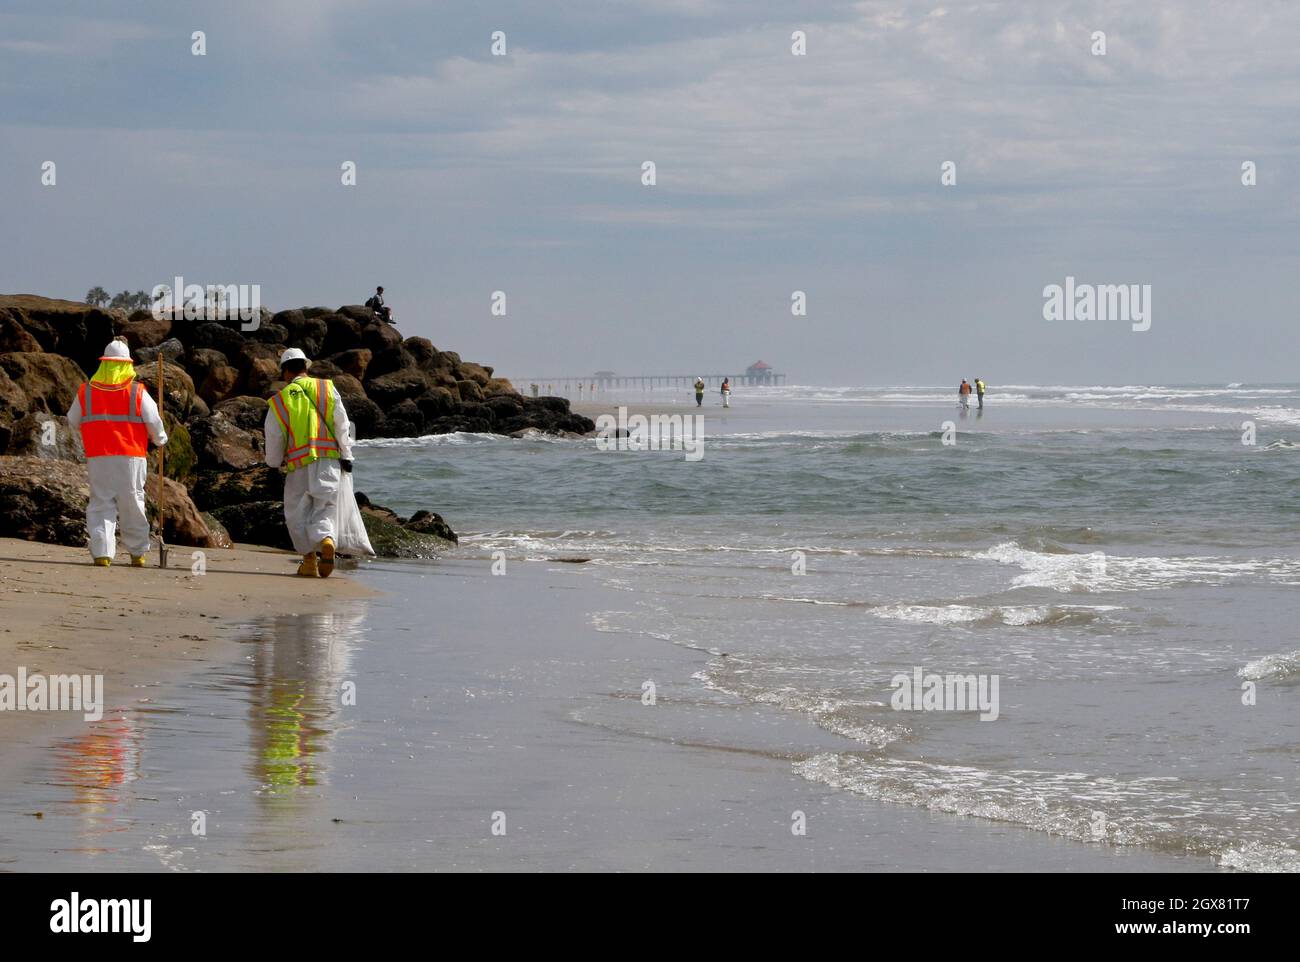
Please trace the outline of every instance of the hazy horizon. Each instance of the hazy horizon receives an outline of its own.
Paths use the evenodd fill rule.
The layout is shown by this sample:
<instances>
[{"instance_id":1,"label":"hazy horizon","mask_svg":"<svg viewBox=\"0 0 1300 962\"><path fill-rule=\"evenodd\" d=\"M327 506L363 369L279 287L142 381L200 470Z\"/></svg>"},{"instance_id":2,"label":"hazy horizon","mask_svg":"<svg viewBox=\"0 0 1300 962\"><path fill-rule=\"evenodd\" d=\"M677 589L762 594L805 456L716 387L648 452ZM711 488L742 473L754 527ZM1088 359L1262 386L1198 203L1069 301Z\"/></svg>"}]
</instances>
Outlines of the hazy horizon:
<instances>
[{"instance_id":1,"label":"hazy horizon","mask_svg":"<svg viewBox=\"0 0 1300 962\"><path fill-rule=\"evenodd\" d=\"M148 289L179 274L196 283L258 284L269 308L359 303L383 283L402 332L519 375L739 371L760 357L798 384L929 385L979 375L992 384L1287 384L1297 215L1300 9L1271 1L1241 13L1207 2L1140 6L1102 0L1055 3L581 2L552 10L519 1L459 6L410 2L234 2L198 12L151 0L114 11L86 2L12 1L0 15L0 201L11 223L0 289L80 300L89 287ZM1094 285L1151 285L1151 329L1134 332L1127 321L1044 321L1044 288L1070 277ZM807 292L807 317L791 316L791 292ZM507 316L489 313L496 290L507 292ZM343 162L357 163L356 187L339 182ZM943 162L956 163L956 185L940 185ZM642 162L656 163L657 184L642 186ZM1257 186L1242 186L1242 163L1256 164ZM806 34L806 56L791 55L793 31ZM41 184L44 162L57 163L57 184ZM492 55L493 31L505 32L506 55ZM192 55L192 32L202 30L207 55ZM1106 55L1092 53L1097 30L1106 32Z\"/></svg>"}]
</instances>

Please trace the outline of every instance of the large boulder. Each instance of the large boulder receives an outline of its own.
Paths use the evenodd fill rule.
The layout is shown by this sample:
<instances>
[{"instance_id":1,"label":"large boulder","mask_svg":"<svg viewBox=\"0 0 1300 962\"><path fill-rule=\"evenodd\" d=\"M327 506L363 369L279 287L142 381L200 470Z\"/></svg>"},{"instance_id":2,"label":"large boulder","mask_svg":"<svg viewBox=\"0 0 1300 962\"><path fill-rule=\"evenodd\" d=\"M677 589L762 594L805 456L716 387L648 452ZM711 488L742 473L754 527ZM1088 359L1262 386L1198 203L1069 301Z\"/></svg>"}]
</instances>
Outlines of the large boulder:
<instances>
[{"instance_id":1,"label":"large boulder","mask_svg":"<svg viewBox=\"0 0 1300 962\"><path fill-rule=\"evenodd\" d=\"M414 336L405 339L401 344L412 357L417 365L423 368L433 361L438 352L430 340L422 337Z\"/></svg>"},{"instance_id":2,"label":"large boulder","mask_svg":"<svg viewBox=\"0 0 1300 962\"><path fill-rule=\"evenodd\" d=\"M399 345L375 352L367 366L364 380L368 381L384 375L408 369L418 370L414 357L403 347Z\"/></svg>"},{"instance_id":3,"label":"large boulder","mask_svg":"<svg viewBox=\"0 0 1300 962\"><path fill-rule=\"evenodd\" d=\"M9 317L31 337L38 345L35 351L54 351L58 343L58 332L51 323L43 318L30 316L25 309L15 306L0 306L0 314ZM0 296L0 305L12 303L12 298ZM28 344L26 340L15 334L16 339L15 343ZM11 352L11 349L6 349L3 353Z\"/></svg>"},{"instance_id":4,"label":"large boulder","mask_svg":"<svg viewBox=\"0 0 1300 962\"><path fill-rule=\"evenodd\" d=\"M319 360L312 362L309 373L309 377L314 378L319 378L332 379L337 375L343 372L329 360Z\"/></svg>"},{"instance_id":5,"label":"large boulder","mask_svg":"<svg viewBox=\"0 0 1300 962\"><path fill-rule=\"evenodd\" d=\"M0 366L0 427L6 426L24 416L29 411L29 402L25 393L9 376ZM3 446L0 444L0 453L3 453Z\"/></svg>"},{"instance_id":6,"label":"large boulder","mask_svg":"<svg viewBox=\"0 0 1300 962\"><path fill-rule=\"evenodd\" d=\"M221 470L211 469L200 472L192 488L192 498L202 509L210 511L252 502L278 500L282 498L285 478L281 472L262 463L239 470Z\"/></svg>"},{"instance_id":7,"label":"large boulder","mask_svg":"<svg viewBox=\"0 0 1300 962\"><path fill-rule=\"evenodd\" d=\"M339 308L337 313L361 323L374 322L376 316L373 309L362 305L347 305Z\"/></svg>"},{"instance_id":8,"label":"large boulder","mask_svg":"<svg viewBox=\"0 0 1300 962\"><path fill-rule=\"evenodd\" d=\"M323 354L328 355L356 348L360 344L362 325L358 320L336 313L324 315L319 319L326 324L326 333L321 349Z\"/></svg>"},{"instance_id":9,"label":"large boulder","mask_svg":"<svg viewBox=\"0 0 1300 962\"><path fill-rule=\"evenodd\" d=\"M184 365L187 372L196 385L200 384L213 369L231 366L230 360L227 354L220 350L209 348L191 347L184 356Z\"/></svg>"},{"instance_id":10,"label":"large boulder","mask_svg":"<svg viewBox=\"0 0 1300 962\"><path fill-rule=\"evenodd\" d=\"M319 356L328 334L328 327L325 321L320 317L305 317L297 329L291 329L290 337L287 342L288 346L300 348L310 358Z\"/></svg>"},{"instance_id":11,"label":"large boulder","mask_svg":"<svg viewBox=\"0 0 1300 962\"><path fill-rule=\"evenodd\" d=\"M484 406L493 412L494 419L503 420L510 417L516 417L522 414L524 409L523 399L519 396L514 394L490 395L484 402Z\"/></svg>"},{"instance_id":12,"label":"large boulder","mask_svg":"<svg viewBox=\"0 0 1300 962\"><path fill-rule=\"evenodd\" d=\"M0 536L79 547L87 544L85 512L89 495L89 485L85 465L69 461L28 457L0 456ZM165 478L163 522L164 536L169 543L197 547L214 547L210 534L183 485ZM156 517L156 479L152 478L146 486L147 508L151 517Z\"/></svg>"},{"instance_id":13,"label":"large boulder","mask_svg":"<svg viewBox=\"0 0 1300 962\"><path fill-rule=\"evenodd\" d=\"M8 310L9 316L16 319L35 339L46 352L57 352L71 359L86 374L92 373L98 365L98 359L120 325L126 321L126 315L119 311L107 311L81 303L28 295L0 295L0 310Z\"/></svg>"},{"instance_id":14,"label":"large boulder","mask_svg":"<svg viewBox=\"0 0 1300 962\"><path fill-rule=\"evenodd\" d=\"M351 398L367 398L361 382L349 374L340 372L330 378L346 405Z\"/></svg>"},{"instance_id":15,"label":"large boulder","mask_svg":"<svg viewBox=\"0 0 1300 962\"><path fill-rule=\"evenodd\" d=\"M481 387L477 382L472 380L462 379L456 385L461 401L467 403L474 403L481 402L483 398Z\"/></svg>"},{"instance_id":16,"label":"large boulder","mask_svg":"<svg viewBox=\"0 0 1300 962\"><path fill-rule=\"evenodd\" d=\"M217 412L206 417L194 419L188 422L192 445L196 455L199 469L215 468L242 469L264 461L264 444L260 434L240 428L224 414Z\"/></svg>"},{"instance_id":17,"label":"large boulder","mask_svg":"<svg viewBox=\"0 0 1300 962\"><path fill-rule=\"evenodd\" d=\"M286 326L274 323L268 322L259 326L255 331L249 332L248 337L255 341L278 346L283 346L290 337L290 331Z\"/></svg>"},{"instance_id":18,"label":"large boulder","mask_svg":"<svg viewBox=\"0 0 1300 962\"><path fill-rule=\"evenodd\" d=\"M289 337L293 336L301 327L307 316L303 309L291 309L278 312L272 315L270 324L285 328Z\"/></svg>"},{"instance_id":19,"label":"large boulder","mask_svg":"<svg viewBox=\"0 0 1300 962\"><path fill-rule=\"evenodd\" d=\"M200 512L191 499L184 485L169 478L165 478L163 496L163 534L166 544L200 548L217 548L229 546L228 539L223 544L223 539L214 536L209 530ZM146 486L147 509L152 520L157 518L157 480L152 476Z\"/></svg>"},{"instance_id":20,"label":"large boulder","mask_svg":"<svg viewBox=\"0 0 1300 962\"><path fill-rule=\"evenodd\" d=\"M163 407L164 412L170 412L185 421L197 414L208 414L208 405L197 394L193 380L185 369L176 364L165 361L163 375L166 389ZM136 365L136 380L145 385L154 399L158 398L157 385L158 371L156 362Z\"/></svg>"},{"instance_id":21,"label":"large boulder","mask_svg":"<svg viewBox=\"0 0 1300 962\"><path fill-rule=\"evenodd\" d=\"M21 322L21 313L14 309L6 309L0 312L0 353L41 353L44 349L41 344Z\"/></svg>"},{"instance_id":22,"label":"large boulder","mask_svg":"<svg viewBox=\"0 0 1300 962\"><path fill-rule=\"evenodd\" d=\"M211 513L229 533L229 537L237 543L256 544L289 550L293 549L283 514L283 503L279 500L268 500L232 505L213 509Z\"/></svg>"},{"instance_id":23,"label":"large boulder","mask_svg":"<svg viewBox=\"0 0 1300 962\"><path fill-rule=\"evenodd\" d=\"M371 503L364 493L357 492L356 497L370 541L378 556L394 558L434 558L444 554L457 543L457 536L439 515L425 511L418 512L407 522L390 509Z\"/></svg>"},{"instance_id":24,"label":"large boulder","mask_svg":"<svg viewBox=\"0 0 1300 962\"><path fill-rule=\"evenodd\" d=\"M179 338L171 337L155 347L141 347L133 352L133 357L137 365L155 363L159 354L163 356L165 361L179 364L186 353L185 345Z\"/></svg>"},{"instance_id":25,"label":"large boulder","mask_svg":"<svg viewBox=\"0 0 1300 962\"><path fill-rule=\"evenodd\" d=\"M366 392L369 398L386 411L403 400L415 398L424 392L429 385L425 373L415 368L407 368L370 379L366 385Z\"/></svg>"},{"instance_id":26,"label":"large boulder","mask_svg":"<svg viewBox=\"0 0 1300 962\"><path fill-rule=\"evenodd\" d=\"M373 354L369 349L361 348L355 348L335 353L326 359L338 369L361 381L365 379L368 367L372 360Z\"/></svg>"},{"instance_id":27,"label":"large boulder","mask_svg":"<svg viewBox=\"0 0 1300 962\"><path fill-rule=\"evenodd\" d=\"M120 333L125 336L132 351L156 347L170 338L173 322L169 317L155 318L150 312L137 312L123 328Z\"/></svg>"},{"instance_id":28,"label":"large boulder","mask_svg":"<svg viewBox=\"0 0 1300 962\"><path fill-rule=\"evenodd\" d=\"M215 547L226 548L233 548L233 542L227 530L214 516L207 512L199 512L201 517L209 532Z\"/></svg>"},{"instance_id":29,"label":"large boulder","mask_svg":"<svg viewBox=\"0 0 1300 962\"><path fill-rule=\"evenodd\" d=\"M264 426L268 405L267 399L255 396L242 395L225 399L214 406L214 413L220 413L227 417L238 427L249 432L261 430Z\"/></svg>"},{"instance_id":30,"label":"large boulder","mask_svg":"<svg viewBox=\"0 0 1300 962\"><path fill-rule=\"evenodd\" d=\"M431 352L426 353L418 342L424 339L416 338L408 338L404 346L417 360L417 366L428 372L444 374L455 380L455 367L449 354L433 348Z\"/></svg>"},{"instance_id":31,"label":"large boulder","mask_svg":"<svg viewBox=\"0 0 1300 962\"><path fill-rule=\"evenodd\" d=\"M402 525L409 531L430 535L454 544L458 544L458 536L450 527L442 516L434 512L419 510L413 516Z\"/></svg>"},{"instance_id":32,"label":"large boulder","mask_svg":"<svg viewBox=\"0 0 1300 962\"><path fill-rule=\"evenodd\" d=\"M491 379L491 372L482 366L472 362L463 362L459 369L462 380L471 380L477 383L481 387L486 386Z\"/></svg>"},{"instance_id":33,"label":"large boulder","mask_svg":"<svg viewBox=\"0 0 1300 962\"><path fill-rule=\"evenodd\" d=\"M484 418L469 417L458 413L426 423L425 429L428 434L445 434L458 432L479 434L492 433L506 433L504 428L499 428L490 421Z\"/></svg>"},{"instance_id":34,"label":"large boulder","mask_svg":"<svg viewBox=\"0 0 1300 962\"><path fill-rule=\"evenodd\" d=\"M250 340L243 343L237 353L231 359L231 364L242 371L246 371L258 360L268 360L274 363L278 372L279 366L279 359L284 350L278 345Z\"/></svg>"},{"instance_id":35,"label":"large boulder","mask_svg":"<svg viewBox=\"0 0 1300 962\"><path fill-rule=\"evenodd\" d=\"M236 387L237 393L267 399L286 385L281 380L278 362L264 358L256 358L252 362Z\"/></svg>"},{"instance_id":36,"label":"large boulder","mask_svg":"<svg viewBox=\"0 0 1300 962\"><path fill-rule=\"evenodd\" d=\"M187 485L197 467L197 457L193 449L190 433L185 424L169 411L164 410L163 415L164 424L168 437L164 462L164 472L166 476ZM149 453L150 475L157 474L157 454L156 449Z\"/></svg>"},{"instance_id":37,"label":"large boulder","mask_svg":"<svg viewBox=\"0 0 1300 962\"><path fill-rule=\"evenodd\" d=\"M454 394L446 388L437 386L428 388L414 400L427 421L432 420L452 414L456 411L460 403L459 396Z\"/></svg>"},{"instance_id":38,"label":"large boulder","mask_svg":"<svg viewBox=\"0 0 1300 962\"><path fill-rule=\"evenodd\" d=\"M0 354L0 368L26 396L31 410L38 410L53 414L66 414L86 376L82 369L70 359L61 355L48 353L17 352Z\"/></svg>"},{"instance_id":39,"label":"large boulder","mask_svg":"<svg viewBox=\"0 0 1300 962\"><path fill-rule=\"evenodd\" d=\"M423 413L414 400L406 399L388 409L385 413L386 434L391 437L418 437L424 434L425 419Z\"/></svg>"},{"instance_id":40,"label":"large boulder","mask_svg":"<svg viewBox=\"0 0 1300 962\"><path fill-rule=\"evenodd\" d=\"M245 343L244 335L236 328L214 321L203 321L190 328L181 327L181 339L186 340L191 351L198 348L217 349L231 359L236 357Z\"/></svg>"},{"instance_id":41,"label":"large boulder","mask_svg":"<svg viewBox=\"0 0 1300 962\"><path fill-rule=\"evenodd\" d=\"M5 453L14 456L26 456L42 459L84 462L85 458L80 432L72 429L66 417L37 411L26 414L11 425L9 442Z\"/></svg>"},{"instance_id":42,"label":"large boulder","mask_svg":"<svg viewBox=\"0 0 1300 962\"><path fill-rule=\"evenodd\" d=\"M210 348L193 348L187 354L187 368L197 389L197 393L209 406L213 406L231 394L240 376L239 371L229 363L227 356L223 352Z\"/></svg>"},{"instance_id":43,"label":"large boulder","mask_svg":"<svg viewBox=\"0 0 1300 962\"><path fill-rule=\"evenodd\" d=\"M30 457L0 456L0 536L78 547L87 544L86 519L85 515L89 494L89 487L85 467L74 462Z\"/></svg>"},{"instance_id":44,"label":"large boulder","mask_svg":"<svg viewBox=\"0 0 1300 962\"><path fill-rule=\"evenodd\" d=\"M364 396L344 398L344 405L349 419L355 427L357 439L368 439L388 436L385 432L386 423L383 411L375 402Z\"/></svg>"},{"instance_id":45,"label":"large boulder","mask_svg":"<svg viewBox=\"0 0 1300 962\"><path fill-rule=\"evenodd\" d=\"M361 332L361 346L370 350L376 355L390 348L401 347L403 340L402 336L398 330L386 322L376 321L364 326Z\"/></svg>"}]
</instances>

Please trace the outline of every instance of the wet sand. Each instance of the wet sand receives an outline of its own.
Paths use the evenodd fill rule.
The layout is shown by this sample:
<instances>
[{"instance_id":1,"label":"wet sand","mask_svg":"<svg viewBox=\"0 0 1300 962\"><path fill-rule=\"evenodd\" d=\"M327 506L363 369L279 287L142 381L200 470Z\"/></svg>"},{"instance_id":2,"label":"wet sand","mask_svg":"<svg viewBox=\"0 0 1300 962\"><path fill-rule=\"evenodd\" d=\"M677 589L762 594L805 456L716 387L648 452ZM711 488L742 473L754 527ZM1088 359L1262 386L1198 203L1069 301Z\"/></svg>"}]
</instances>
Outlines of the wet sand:
<instances>
[{"instance_id":1,"label":"wet sand","mask_svg":"<svg viewBox=\"0 0 1300 962\"><path fill-rule=\"evenodd\" d=\"M224 644L174 648L169 665L195 657L182 678L149 690L147 702L126 703L87 733L26 739L42 746L0 794L0 866L15 870L152 871L910 870L915 871L1072 870L1091 871L1210 870L1210 861L1081 844L1000 824L875 803L795 776L792 763L818 751L851 749L850 743L774 706L754 706L705 689L692 677L713 655L633 631L603 629L602 613L636 611L637 594L600 586L585 565L511 561L504 577L492 576L490 558L460 557L436 563L371 563L356 578L383 591L318 613L247 619L286 607L269 601L295 582L265 578L270 596L239 586L243 630L217 632L174 609L165 614ZM67 645L67 629L55 624L42 637ZM192 833L194 813L204 813L205 835ZM792 832L799 812L806 818L806 835ZM654 705L643 702L649 681L655 684ZM299 608L314 599L298 587ZM277 571L274 555L255 560Z\"/></svg>"},{"instance_id":2,"label":"wet sand","mask_svg":"<svg viewBox=\"0 0 1300 962\"><path fill-rule=\"evenodd\" d=\"M121 551L110 569L93 568L85 550L0 537L0 673L15 676L20 665L33 674L103 674L105 704L136 703L205 659L238 657L233 640L250 620L277 614L308 611L373 594L342 569L329 578L311 581L293 576L298 559L285 551L245 546L206 552L206 574L195 574L193 548L171 547L168 569L159 569L156 549L150 553L146 569L131 569ZM7 747L0 759L0 784L7 782L15 767L29 760L20 748L40 743L44 736L85 728L81 713L0 711L0 737Z\"/></svg>"}]
</instances>

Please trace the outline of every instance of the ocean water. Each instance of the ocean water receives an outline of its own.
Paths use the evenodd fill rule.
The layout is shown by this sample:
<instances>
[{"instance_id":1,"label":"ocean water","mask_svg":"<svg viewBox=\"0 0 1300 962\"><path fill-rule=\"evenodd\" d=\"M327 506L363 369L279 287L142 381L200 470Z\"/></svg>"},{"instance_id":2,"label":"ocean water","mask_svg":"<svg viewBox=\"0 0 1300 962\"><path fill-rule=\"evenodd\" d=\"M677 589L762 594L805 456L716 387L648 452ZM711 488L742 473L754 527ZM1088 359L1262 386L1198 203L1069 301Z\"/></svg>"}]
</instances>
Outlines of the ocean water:
<instances>
[{"instance_id":1,"label":"ocean water","mask_svg":"<svg viewBox=\"0 0 1300 962\"><path fill-rule=\"evenodd\" d=\"M1070 840L1200 857L1224 869L1300 871L1300 713L1299 386L994 386L984 411L960 412L949 388L739 388L725 411L711 393L700 410L683 391L597 396L598 404L702 416L705 447L698 461L673 450L600 450L594 439L512 438L464 435L365 442L358 451L357 489L402 512L435 507L462 534L460 559L583 559L582 572L627 601L585 612L591 626L710 653L692 683L709 696L778 708L833 736L836 747L790 763L793 774L861 800L999 822ZM916 671L997 677L997 719L962 710L898 711L891 704L894 677Z\"/></svg>"}]
</instances>

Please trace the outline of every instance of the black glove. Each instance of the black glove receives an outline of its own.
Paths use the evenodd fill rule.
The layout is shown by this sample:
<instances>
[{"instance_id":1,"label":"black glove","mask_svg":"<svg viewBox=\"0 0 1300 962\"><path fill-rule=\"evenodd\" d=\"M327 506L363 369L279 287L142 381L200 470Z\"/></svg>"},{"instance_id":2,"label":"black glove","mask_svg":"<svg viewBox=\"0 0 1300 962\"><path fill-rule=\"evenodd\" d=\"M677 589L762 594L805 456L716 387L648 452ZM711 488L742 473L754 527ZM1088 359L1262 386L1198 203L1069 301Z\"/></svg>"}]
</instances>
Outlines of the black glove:
<instances>
[{"instance_id":1,"label":"black glove","mask_svg":"<svg viewBox=\"0 0 1300 962\"><path fill-rule=\"evenodd\" d=\"M351 473L353 468L353 461L349 459L340 459L340 464L341 468L344 472Z\"/></svg>"}]
</instances>

